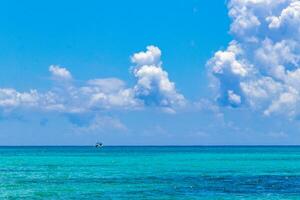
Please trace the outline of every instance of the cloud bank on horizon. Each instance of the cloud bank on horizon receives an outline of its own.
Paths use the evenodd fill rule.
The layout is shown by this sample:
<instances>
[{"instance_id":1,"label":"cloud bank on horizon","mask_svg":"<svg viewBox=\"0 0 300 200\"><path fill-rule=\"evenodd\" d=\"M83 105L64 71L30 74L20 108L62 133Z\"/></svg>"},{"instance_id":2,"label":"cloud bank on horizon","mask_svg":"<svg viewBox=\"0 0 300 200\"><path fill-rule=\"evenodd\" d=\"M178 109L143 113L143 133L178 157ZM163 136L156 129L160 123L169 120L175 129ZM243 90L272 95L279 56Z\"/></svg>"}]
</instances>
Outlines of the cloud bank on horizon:
<instances>
[{"instance_id":1,"label":"cloud bank on horizon","mask_svg":"<svg viewBox=\"0 0 300 200\"><path fill-rule=\"evenodd\" d=\"M217 92L217 100L220 105L234 107L249 107L255 110L260 111L265 115L283 115L293 119L299 115L300 101L300 40L299 36L300 32L300 0L232 0L228 3L229 15L232 20L230 31L233 38L226 50L218 51L208 62L209 73L212 77L213 85Z\"/></svg>"},{"instance_id":2,"label":"cloud bank on horizon","mask_svg":"<svg viewBox=\"0 0 300 200\"><path fill-rule=\"evenodd\" d=\"M0 107L5 111L10 111L16 109L30 109L42 111L69 113L82 113L92 111L111 109L139 109L149 106L159 108L167 112L175 112L176 108L184 105L186 100L183 95L177 92L174 83L169 80L168 73L162 69L161 51L158 47L152 46L148 46L147 51L143 52L135 53L131 58L132 63L136 65L133 69L133 74L137 81L134 87L126 87L125 82L117 78L110 78L89 80L83 85L77 87L71 73L66 68L54 65L49 66L49 70L52 79L55 83L55 87L44 93L42 93L34 89L27 92L20 92L11 88L0 88Z\"/></svg>"}]
</instances>

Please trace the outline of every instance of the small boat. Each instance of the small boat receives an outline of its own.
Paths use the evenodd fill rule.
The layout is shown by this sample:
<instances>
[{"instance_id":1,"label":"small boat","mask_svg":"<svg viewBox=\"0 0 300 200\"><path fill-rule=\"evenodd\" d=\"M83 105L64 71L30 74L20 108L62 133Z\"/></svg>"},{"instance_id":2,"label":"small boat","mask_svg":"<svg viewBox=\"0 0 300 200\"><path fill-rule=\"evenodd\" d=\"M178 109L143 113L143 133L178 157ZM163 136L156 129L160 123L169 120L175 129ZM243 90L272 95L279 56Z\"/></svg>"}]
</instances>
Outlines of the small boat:
<instances>
[{"instance_id":1,"label":"small boat","mask_svg":"<svg viewBox=\"0 0 300 200\"><path fill-rule=\"evenodd\" d=\"M96 148L100 148L104 146L102 145L104 144L97 142L95 145Z\"/></svg>"}]
</instances>

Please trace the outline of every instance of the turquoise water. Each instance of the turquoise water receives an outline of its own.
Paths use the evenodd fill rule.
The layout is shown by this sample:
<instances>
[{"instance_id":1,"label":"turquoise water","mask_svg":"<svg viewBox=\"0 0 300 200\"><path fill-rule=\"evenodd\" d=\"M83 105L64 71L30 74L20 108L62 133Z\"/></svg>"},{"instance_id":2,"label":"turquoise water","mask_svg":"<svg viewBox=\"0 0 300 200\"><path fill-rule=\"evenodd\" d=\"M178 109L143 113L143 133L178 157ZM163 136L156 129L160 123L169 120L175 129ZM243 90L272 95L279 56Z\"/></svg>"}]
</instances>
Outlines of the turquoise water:
<instances>
[{"instance_id":1,"label":"turquoise water","mask_svg":"<svg viewBox=\"0 0 300 200\"><path fill-rule=\"evenodd\" d=\"M300 147L105 147L101 149L96 149L92 147L0 147L0 199L300 199Z\"/></svg>"}]
</instances>

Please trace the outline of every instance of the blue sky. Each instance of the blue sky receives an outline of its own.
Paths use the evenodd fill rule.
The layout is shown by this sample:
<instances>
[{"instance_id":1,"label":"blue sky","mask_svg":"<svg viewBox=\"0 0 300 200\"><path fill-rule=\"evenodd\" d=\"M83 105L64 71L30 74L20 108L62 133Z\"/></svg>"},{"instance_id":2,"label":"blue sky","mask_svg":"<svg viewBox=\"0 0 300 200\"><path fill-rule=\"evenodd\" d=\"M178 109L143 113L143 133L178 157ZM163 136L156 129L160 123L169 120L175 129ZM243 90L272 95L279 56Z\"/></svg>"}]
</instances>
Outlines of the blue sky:
<instances>
[{"instance_id":1,"label":"blue sky","mask_svg":"<svg viewBox=\"0 0 300 200\"><path fill-rule=\"evenodd\" d=\"M0 67L0 145L88 145L100 140L109 145L139 145L148 144L157 145L172 144L176 145L251 144L299 144L298 127L298 87L293 85L299 64L299 39L291 34L300 21L296 15L299 10L295 2L291 0L283 0L281 4L267 1L198 1L194 0L169 2L165 1L89 1L63 2L54 0L41 2L29 1L24 2L12 1L0 2ZM291 19L285 16L285 9L297 17ZM283 61L277 61L280 57Z\"/></svg>"}]
</instances>

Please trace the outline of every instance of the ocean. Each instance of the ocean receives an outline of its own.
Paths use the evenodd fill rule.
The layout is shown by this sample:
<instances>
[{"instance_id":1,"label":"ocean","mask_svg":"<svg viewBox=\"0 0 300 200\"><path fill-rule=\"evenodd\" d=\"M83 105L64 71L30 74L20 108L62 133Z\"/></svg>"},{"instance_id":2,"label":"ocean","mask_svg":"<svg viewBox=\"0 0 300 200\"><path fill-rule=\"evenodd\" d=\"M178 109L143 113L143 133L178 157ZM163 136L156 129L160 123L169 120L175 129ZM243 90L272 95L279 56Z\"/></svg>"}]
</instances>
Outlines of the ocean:
<instances>
[{"instance_id":1,"label":"ocean","mask_svg":"<svg viewBox=\"0 0 300 200\"><path fill-rule=\"evenodd\" d=\"M300 146L215 146L205 147L201 146L179 147L175 146L157 147L120 147L106 146L100 149L92 147L0 147L0 199L117 199L173 199L201 199L210 200L215 199L219 200L224 199L232 200L237 199L300 199Z\"/></svg>"}]
</instances>

